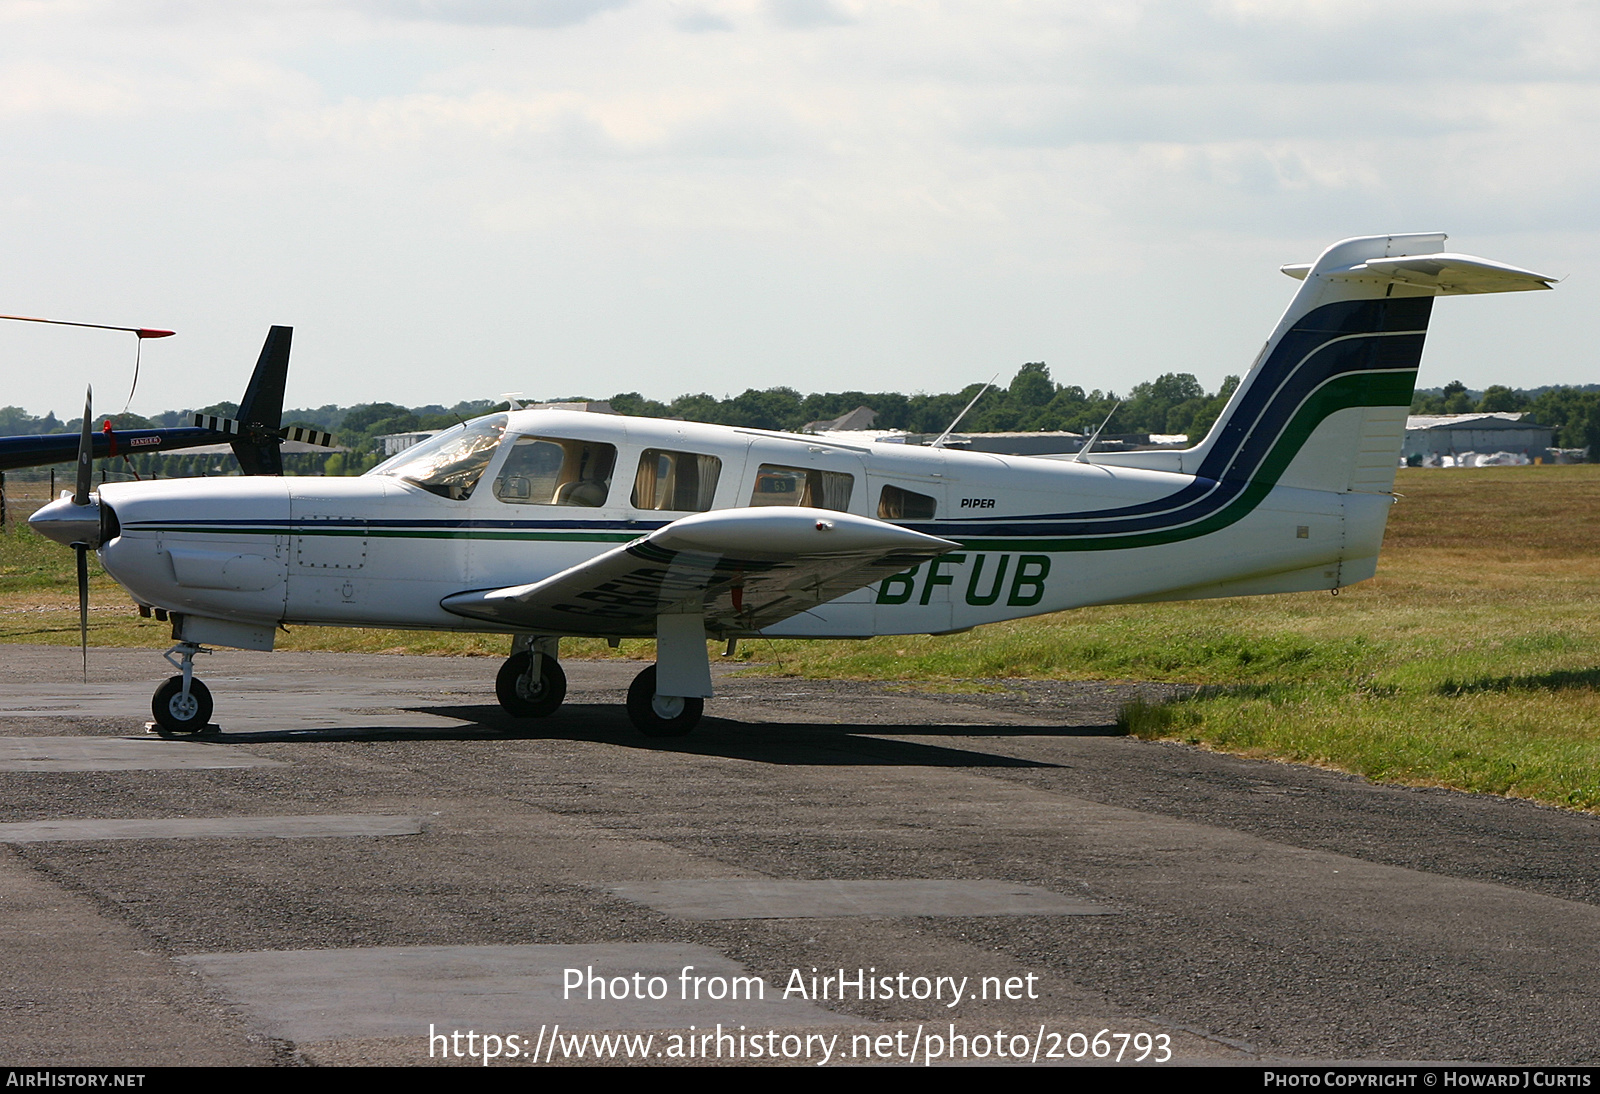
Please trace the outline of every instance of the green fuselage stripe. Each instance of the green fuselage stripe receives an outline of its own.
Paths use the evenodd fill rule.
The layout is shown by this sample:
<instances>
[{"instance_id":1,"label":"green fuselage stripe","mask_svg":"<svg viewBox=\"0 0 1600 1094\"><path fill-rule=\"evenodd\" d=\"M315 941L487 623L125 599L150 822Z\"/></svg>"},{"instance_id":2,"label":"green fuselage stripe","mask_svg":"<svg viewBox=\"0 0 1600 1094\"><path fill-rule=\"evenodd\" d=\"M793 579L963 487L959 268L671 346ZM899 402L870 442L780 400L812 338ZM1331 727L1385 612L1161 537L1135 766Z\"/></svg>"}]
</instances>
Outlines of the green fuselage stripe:
<instances>
[{"instance_id":1,"label":"green fuselage stripe","mask_svg":"<svg viewBox=\"0 0 1600 1094\"><path fill-rule=\"evenodd\" d=\"M1247 516L1271 491L1315 429L1330 415L1344 409L1385 406L1410 406L1416 373L1409 370L1400 372L1363 372L1337 377L1316 391L1302 404L1247 485L1233 501L1208 517L1176 527L1126 535L1061 539L1045 538L959 539L964 549L993 551L1022 550L1052 553L1114 550L1161 545L1201 537L1229 526Z\"/></svg>"},{"instance_id":2,"label":"green fuselage stripe","mask_svg":"<svg viewBox=\"0 0 1600 1094\"><path fill-rule=\"evenodd\" d=\"M1025 551L1051 553L1117 550L1167 544L1197 538L1230 526L1250 514L1270 492L1317 427L1336 411L1353 408L1410 405L1416 372L1412 370L1389 372L1362 371L1336 377L1311 394L1301 405L1239 495L1218 510L1193 522L1145 532L1065 538L961 538L952 531L943 533L969 551ZM618 544L631 542L644 533L604 531L523 531L480 529L405 529L319 528L310 523L288 527L225 527L180 524L143 526L138 530L203 534L427 539Z\"/></svg>"}]
</instances>

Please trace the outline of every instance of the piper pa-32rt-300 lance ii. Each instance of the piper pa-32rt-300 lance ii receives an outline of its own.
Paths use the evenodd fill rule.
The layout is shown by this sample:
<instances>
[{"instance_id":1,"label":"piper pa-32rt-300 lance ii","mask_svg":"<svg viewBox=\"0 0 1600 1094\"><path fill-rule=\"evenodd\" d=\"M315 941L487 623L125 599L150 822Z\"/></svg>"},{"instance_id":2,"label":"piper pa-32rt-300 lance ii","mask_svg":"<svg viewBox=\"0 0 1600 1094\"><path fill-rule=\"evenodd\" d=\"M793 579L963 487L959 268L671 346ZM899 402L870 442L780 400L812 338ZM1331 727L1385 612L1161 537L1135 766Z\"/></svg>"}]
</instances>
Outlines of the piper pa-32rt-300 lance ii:
<instances>
[{"instance_id":1,"label":"piper pa-32rt-300 lance ii","mask_svg":"<svg viewBox=\"0 0 1600 1094\"><path fill-rule=\"evenodd\" d=\"M657 660L633 681L626 711L641 732L666 736L690 731L712 691L707 639L841 637L964 631L976 625L1090 605L1335 589L1374 575L1433 297L1550 288L1552 277L1444 250L1442 233L1345 239L1310 264L1283 267L1303 283L1251 369L1206 437L1190 449L1053 458L1010 457L895 444L845 444L817 437L672 421L556 411L516 411L479 418L408 449L360 478L210 478L110 484L51 503L31 523L56 541L97 549L105 568L141 606L171 615L175 645L165 656L180 671L157 690L152 711L166 732L198 732L208 725L213 702L191 664L204 645L271 650L278 627L297 624L501 632L513 637L496 693L511 715L550 716L565 696L558 644L566 636L657 639Z\"/></svg>"}]
</instances>

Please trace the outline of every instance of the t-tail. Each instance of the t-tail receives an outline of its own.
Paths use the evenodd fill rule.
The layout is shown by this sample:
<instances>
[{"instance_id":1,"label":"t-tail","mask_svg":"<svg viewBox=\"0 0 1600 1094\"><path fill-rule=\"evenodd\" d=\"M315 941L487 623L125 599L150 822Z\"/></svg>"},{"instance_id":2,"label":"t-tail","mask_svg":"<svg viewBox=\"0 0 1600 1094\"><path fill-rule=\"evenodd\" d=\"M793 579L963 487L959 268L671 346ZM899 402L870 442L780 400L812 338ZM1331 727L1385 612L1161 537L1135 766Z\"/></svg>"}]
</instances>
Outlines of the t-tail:
<instances>
[{"instance_id":1,"label":"t-tail","mask_svg":"<svg viewBox=\"0 0 1600 1094\"><path fill-rule=\"evenodd\" d=\"M1215 481L1248 481L1260 487L1285 486L1340 492L1386 494L1392 490L1434 297L1550 288L1554 278L1485 259L1443 251L1444 233L1357 237L1329 246L1314 263L1283 266L1283 272L1303 282L1255 363L1204 440L1183 455L1184 471Z\"/></svg>"},{"instance_id":2,"label":"t-tail","mask_svg":"<svg viewBox=\"0 0 1600 1094\"><path fill-rule=\"evenodd\" d=\"M1242 516L1280 489L1318 491L1338 495L1342 533L1338 567L1306 571L1308 584L1219 586L1213 595L1347 585L1371 576L1376 567L1434 297L1551 288L1552 277L1485 259L1443 251L1444 233L1357 237L1329 246L1314 263L1283 266L1283 272L1303 282L1257 359L1206 437L1196 446L1178 453L1126 453L1090 457L1092 462L1178 471L1195 476L1193 484L1162 504L1181 499L1219 528ZM1299 504L1282 494L1274 504L1294 510Z\"/></svg>"}]
</instances>

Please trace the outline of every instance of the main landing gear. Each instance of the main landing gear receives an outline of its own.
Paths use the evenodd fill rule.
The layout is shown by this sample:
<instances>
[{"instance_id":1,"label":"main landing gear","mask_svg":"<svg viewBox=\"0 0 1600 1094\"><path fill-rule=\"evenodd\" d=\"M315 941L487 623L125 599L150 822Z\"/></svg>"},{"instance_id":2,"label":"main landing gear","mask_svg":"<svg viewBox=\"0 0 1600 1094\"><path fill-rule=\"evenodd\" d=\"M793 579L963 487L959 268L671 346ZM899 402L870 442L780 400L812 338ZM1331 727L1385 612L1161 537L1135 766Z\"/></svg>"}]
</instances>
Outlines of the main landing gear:
<instances>
[{"instance_id":1,"label":"main landing gear","mask_svg":"<svg viewBox=\"0 0 1600 1094\"><path fill-rule=\"evenodd\" d=\"M209 724L214 708L209 690L203 682L193 676L193 659L196 653L208 652L195 643L180 642L163 655L181 673L170 678L157 689L152 699L152 712L158 731L164 735L191 735L217 731Z\"/></svg>"},{"instance_id":2,"label":"main landing gear","mask_svg":"<svg viewBox=\"0 0 1600 1094\"><path fill-rule=\"evenodd\" d=\"M629 689L626 708L629 719L640 732L648 736L663 737L681 736L690 732L702 718L704 699L697 697L665 696L657 692L657 666L652 664L637 675Z\"/></svg>"},{"instance_id":3,"label":"main landing gear","mask_svg":"<svg viewBox=\"0 0 1600 1094\"><path fill-rule=\"evenodd\" d=\"M705 697L713 695L703 618L699 613L672 613L657 616L657 663L638 673L629 690L626 708L630 721L643 734L655 737L674 737L689 733L702 718Z\"/></svg>"},{"instance_id":4,"label":"main landing gear","mask_svg":"<svg viewBox=\"0 0 1600 1094\"><path fill-rule=\"evenodd\" d=\"M567 686L565 674L557 659L559 639L520 636L514 640L511 655L500 669L496 681L497 698L505 711L515 717L524 718L548 717L557 710L565 698Z\"/></svg>"},{"instance_id":5,"label":"main landing gear","mask_svg":"<svg viewBox=\"0 0 1600 1094\"><path fill-rule=\"evenodd\" d=\"M654 737L674 737L689 734L703 717L704 697L712 694L704 628L699 616L668 616L658 619L657 649L659 661L638 673L629 689L626 708L630 722L643 734ZM503 709L515 718L543 718L555 713L566 697L567 679L558 661L559 638L522 635L513 639L511 654L503 664L496 677L496 695Z\"/></svg>"},{"instance_id":6,"label":"main landing gear","mask_svg":"<svg viewBox=\"0 0 1600 1094\"><path fill-rule=\"evenodd\" d=\"M545 717L555 712L564 700L567 685L564 672L554 657L542 656L536 672L533 663L534 655L528 652L512 655L503 665L496 678L496 694L503 708L515 717Z\"/></svg>"}]
</instances>

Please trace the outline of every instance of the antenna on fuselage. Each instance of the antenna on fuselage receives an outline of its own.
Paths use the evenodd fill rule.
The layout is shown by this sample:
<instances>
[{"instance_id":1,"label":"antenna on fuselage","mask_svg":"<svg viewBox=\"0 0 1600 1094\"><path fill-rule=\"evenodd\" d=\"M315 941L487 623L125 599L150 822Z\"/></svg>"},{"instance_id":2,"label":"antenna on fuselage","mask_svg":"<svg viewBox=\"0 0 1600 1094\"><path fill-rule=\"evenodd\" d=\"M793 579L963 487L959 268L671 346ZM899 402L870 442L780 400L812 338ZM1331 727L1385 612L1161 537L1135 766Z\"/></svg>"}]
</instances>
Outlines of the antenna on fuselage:
<instances>
[{"instance_id":1,"label":"antenna on fuselage","mask_svg":"<svg viewBox=\"0 0 1600 1094\"><path fill-rule=\"evenodd\" d=\"M936 449L944 447L948 439L960 422L989 388L993 386L998 376L998 371L980 390L940 436L929 446Z\"/></svg>"},{"instance_id":2,"label":"antenna on fuselage","mask_svg":"<svg viewBox=\"0 0 1600 1094\"><path fill-rule=\"evenodd\" d=\"M1105 419L1075 455L1072 462L1086 462L1086 457L1089 451L1098 439L1101 433L1122 404L1119 399Z\"/></svg>"}]
</instances>

